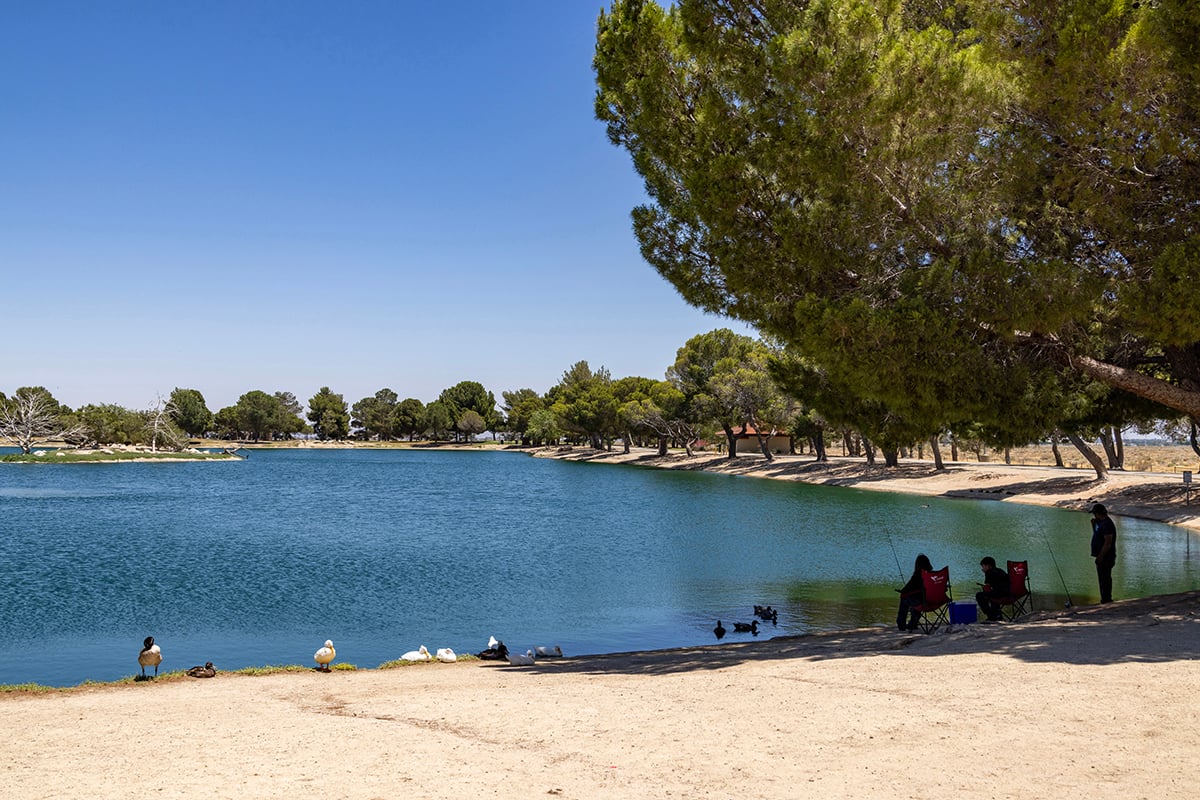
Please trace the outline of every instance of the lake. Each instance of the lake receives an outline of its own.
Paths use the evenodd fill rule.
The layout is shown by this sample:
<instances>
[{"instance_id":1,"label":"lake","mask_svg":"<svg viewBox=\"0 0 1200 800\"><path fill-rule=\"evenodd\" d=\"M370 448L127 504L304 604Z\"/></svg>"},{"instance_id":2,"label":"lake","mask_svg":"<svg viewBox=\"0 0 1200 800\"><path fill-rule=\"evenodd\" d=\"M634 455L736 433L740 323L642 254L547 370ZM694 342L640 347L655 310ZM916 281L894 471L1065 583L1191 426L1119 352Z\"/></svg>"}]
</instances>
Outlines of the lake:
<instances>
[{"instance_id":1,"label":"lake","mask_svg":"<svg viewBox=\"0 0 1200 800\"><path fill-rule=\"evenodd\" d=\"M274 664L312 664L313 651L332 638L340 661L370 669L422 644L477 653L493 634L519 652L536 645L560 645L567 655L711 644L717 618L731 631L724 642L750 638L732 631L732 621L751 621L753 604L775 606L779 624L760 627L760 637L893 623L897 594L917 552L926 552L937 567L948 563L957 599L973 598L980 556L1029 561L1036 608L1062 607L1068 589L1076 605L1098 600L1088 514L997 502L916 497L730 476L539 459L512 452L290 449L258 450L241 462L0 465L0 636L0 684L32 682L62 686L135 674L142 638L153 634L164 652L163 672L212 661L221 669ZM1194 589L1200 573L1184 528L1117 517L1120 559L1114 576L1116 598Z\"/></svg>"}]
</instances>

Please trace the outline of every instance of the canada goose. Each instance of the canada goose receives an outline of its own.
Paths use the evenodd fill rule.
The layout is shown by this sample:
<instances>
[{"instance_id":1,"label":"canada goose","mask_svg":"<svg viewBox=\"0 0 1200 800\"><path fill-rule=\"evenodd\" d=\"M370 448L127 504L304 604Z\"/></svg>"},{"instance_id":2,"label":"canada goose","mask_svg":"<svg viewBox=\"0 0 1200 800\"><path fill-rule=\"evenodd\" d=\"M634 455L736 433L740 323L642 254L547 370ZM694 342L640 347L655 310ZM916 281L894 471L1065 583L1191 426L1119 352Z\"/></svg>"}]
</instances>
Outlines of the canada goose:
<instances>
[{"instance_id":1,"label":"canada goose","mask_svg":"<svg viewBox=\"0 0 1200 800\"><path fill-rule=\"evenodd\" d=\"M510 653L507 658L511 666L528 666L536 664L533 650L527 650L526 654L514 654Z\"/></svg>"},{"instance_id":2,"label":"canada goose","mask_svg":"<svg viewBox=\"0 0 1200 800\"><path fill-rule=\"evenodd\" d=\"M450 663L456 662L457 657L454 651L449 648L439 648L436 652L436 657L439 662Z\"/></svg>"},{"instance_id":3,"label":"canada goose","mask_svg":"<svg viewBox=\"0 0 1200 800\"><path fill-rule=\"evenodd\" d=\"M201 666L194 666L186 671L186 675L195 678L210 678L215 676L216 670L212 662L210 661Z\"/></svg>"},{"instance_id":4,"label":"canada goose","mask_svg":"<svg viewBox=\"0 0 1200 800\"><path fill-rule=\"evenodd\" d=\"M326 640L323 646L314 653L314 659L319 666L317 667L323 671L330 672L329 664L333 661L336 656L336 651L331 640Z\"/></svg>"},{"instance_id":5,"label":"canada goose","mask_svg":"<svg viewBox=\"0 0 1200 800\"><path fill-rule=\"evenodd\" d=\"M162 654L159 646L156 644L153 636L149 636L144 639L143 647L138 656L138 662L141 667L143 679L146 677L145 669L149 666L154 666L154 676L157 676L158 667L162 661Z\"/></svg>"},{"instance_id":6,"label":"canada goose","mask_svg":"<svg viewBox=\"0 0 1200 800\"><path fill-rule=\"evenodd\" d=\"M734 622L734 630L738 632L750 632L757 635L758 620L756 619L749 624L741 622Z\"/></svg>"},{"instance_id":7,"label":"canada goose","mask_svg":"<svg viewBox=\"0 0 1200 800\"><path fill-rule=\"evenodd\" d=\"M428 661L432 658L425 645L421 645L418 650L407 652L401 656L401 660L412 661Z\"/></svg>"},{"instance_id":8,"label":"canada goose","mask_svg":"<svg viewBox=\"0 0 1200 800\"><path fill-rule=\"evenodd\" d=\"M550 647L538 646L534 648L534 655L538 658L562 658L563 656L560 646L555 645Z\"/></svg>"},{"instance_id":9,"label":"canada goose","mask_svg":"<svg viewBox=\"0 0 1200 800\"><path fill-rule=\"evenodd\" d=\"M723 638L726 633L726 629L724 628L720 619L718 619L715 627L713 631L717 639Z\"/></svg>"}]
</instances>

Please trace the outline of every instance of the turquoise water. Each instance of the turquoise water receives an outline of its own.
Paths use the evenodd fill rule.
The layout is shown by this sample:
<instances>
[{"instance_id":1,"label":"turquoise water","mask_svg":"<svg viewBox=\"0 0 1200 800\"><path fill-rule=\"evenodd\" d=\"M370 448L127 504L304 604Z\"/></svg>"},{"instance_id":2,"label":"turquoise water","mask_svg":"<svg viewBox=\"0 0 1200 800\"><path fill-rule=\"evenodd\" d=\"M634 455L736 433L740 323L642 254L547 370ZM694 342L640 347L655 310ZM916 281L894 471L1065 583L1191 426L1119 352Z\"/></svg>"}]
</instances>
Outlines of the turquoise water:
<instances>
[{"instance_id":1,"label":"turquoise water","mask_svg":"<svg viewBox=\"0 0 1200 800\"><path fill-rule=\"evenodd\" d=\"M981 501L931 499L716 475L534 459L518 453L333 450L256 451L244 462L0 466L0 637L0 682L65 685L137 674L136 655L145 636L154 635L164 651L163 670L178 670L210 660L223 669L270 664L308 664L325 638L334 640L339 661L373 668L419 645L476 653L493 634L515 649L558 644L569 655L712 643L714 622L750 621L754 603L777 608L778 624L760 629L768 636L893 622L901 561L905 579L918 550L950 568L957 598L972 598L981 555L1030 560L1036 605L1062 607L1065 584L1077 604L1096 601L1095 573L1088 554L1089 518L1083 513ZM1200 548L1178 527L1118 518L1121 557L1115 576L1117 598L1196 588ZM725 642L748 638L731 632Z\"/></svg>"}]
</instances>

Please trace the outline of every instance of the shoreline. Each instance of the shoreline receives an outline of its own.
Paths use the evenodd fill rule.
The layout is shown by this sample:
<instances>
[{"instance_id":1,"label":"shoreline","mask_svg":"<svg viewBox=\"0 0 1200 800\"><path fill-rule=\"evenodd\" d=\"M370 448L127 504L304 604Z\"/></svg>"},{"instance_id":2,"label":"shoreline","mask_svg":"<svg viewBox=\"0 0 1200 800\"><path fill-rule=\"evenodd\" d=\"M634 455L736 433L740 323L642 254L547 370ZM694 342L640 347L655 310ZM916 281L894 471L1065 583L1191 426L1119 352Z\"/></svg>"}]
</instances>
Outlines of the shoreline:
<instances>
[{"instance_id":1,"label":"shoreline","mask_svg":"<svg viewBox=\"0 0 1200 800\"><path fill-rule=\"evenodd\" d=\"M161 797L235 798L301 796L320 786L352 800L399 796L530 793L588 800L605 796L792 798L804 790L826 798L919 797L964 793L1002 798L1057 794L1106 798L1191 796L1200 774L1193 737L1200 715L1200 698L1184 689L1200 677L1200 591L1035 614L1027 623L958 626L925 637L872 628L726 644L548 660L521 669L497 662L421 663L397 669L240 675L92 687L70 692L0 695L0 705L11 728L23 733L0 742L7 784L14 796L122 798L148 792ZM1108 743L1097 753L1099 731Z\"/></svg>"},{"instance_id":2,"label":"shoreline","mask_svg":"<svg viewBox=\"0 0 1200 800\"><path fill-rule=\"evenodd\" d=\"M898 467L868 466L863 458L829 456L829 462L815 462L811 456L777 455L771 463L759 454L739 454L735 460L712 454L658 456L655 450L634 448L631 453L573 448L546 448L524 451L535 457L591 463L693 471L916 495L1012 502L1086 512L1094 502L1104 503L1111 514L1166 523L1200 531L1200 488L1193 492L1189 504L1187 491L1179 474L1112 471L1107 481L1098 481L1091 470L1036 466L1013 466L992 462L945 462L946 469L938 472L930 461L902 459Z\"/></svg>"}]
</instances>

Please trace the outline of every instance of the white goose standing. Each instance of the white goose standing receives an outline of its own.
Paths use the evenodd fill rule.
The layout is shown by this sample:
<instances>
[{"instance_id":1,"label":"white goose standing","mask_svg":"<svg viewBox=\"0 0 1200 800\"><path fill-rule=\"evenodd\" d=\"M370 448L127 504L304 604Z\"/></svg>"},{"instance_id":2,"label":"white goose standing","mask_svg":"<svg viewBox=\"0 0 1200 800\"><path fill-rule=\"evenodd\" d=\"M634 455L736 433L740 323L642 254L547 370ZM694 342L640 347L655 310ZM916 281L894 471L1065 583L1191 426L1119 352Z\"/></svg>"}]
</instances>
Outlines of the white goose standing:
<instances>
[{"instance_id":1,"label":"white goose standing","mask_svg":"<svg viewBox=\"0 0 1200 800\"><path fill-rule=\"evenodd\" d=\"M333 661L336 656L336 651L331 640L326 640L323 646L314 653L314 659L318 665L318 669L327 672L331 671L329 665Z\"/></svg>"}]
</instances>

